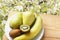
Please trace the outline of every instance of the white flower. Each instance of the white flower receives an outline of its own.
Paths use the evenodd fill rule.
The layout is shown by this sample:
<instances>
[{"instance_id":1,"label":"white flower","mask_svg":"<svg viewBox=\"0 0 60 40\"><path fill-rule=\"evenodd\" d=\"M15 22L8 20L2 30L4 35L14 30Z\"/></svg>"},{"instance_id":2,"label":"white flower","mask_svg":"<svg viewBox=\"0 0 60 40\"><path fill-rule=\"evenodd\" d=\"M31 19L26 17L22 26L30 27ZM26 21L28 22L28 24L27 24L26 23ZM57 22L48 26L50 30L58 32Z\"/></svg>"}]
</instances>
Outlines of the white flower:
<instances>
[{"instance_id":1,"label":"white flower","mask_svg":"<svg viewBox=\"0 0 60 40\"><path fill-rule=\"evenodd\" d=\"M21 10L23 10L23 7L21 6L15 6L16 9L20 11Z\"/></svg>"},{"instance_id":2,"label":"white flower","mask_svg":"<svg viewBox=\"0 0 60 40\"><path fill-rule=\"evenodd\" d=\"M1 8L1 4L0 2L0 6Z\"/></svg>"},{"instance_id":3,"label":"white flower","mask_svg":"<svg viewBox=\"0 0 60 40\"><path fill-rule=\"evenodd\" d=\"M6 20L4 20L3 19L2 24L6 24Z\"/></svg>"},{"instance_id":4,"label":"white flower","mask_svg":"<svg viewBox=\"0 0 60 40\"><path fill-rule=\"evenodd\" d=\"M60 2L57 4L60 5Z\"/></svg>"}]
</instances>

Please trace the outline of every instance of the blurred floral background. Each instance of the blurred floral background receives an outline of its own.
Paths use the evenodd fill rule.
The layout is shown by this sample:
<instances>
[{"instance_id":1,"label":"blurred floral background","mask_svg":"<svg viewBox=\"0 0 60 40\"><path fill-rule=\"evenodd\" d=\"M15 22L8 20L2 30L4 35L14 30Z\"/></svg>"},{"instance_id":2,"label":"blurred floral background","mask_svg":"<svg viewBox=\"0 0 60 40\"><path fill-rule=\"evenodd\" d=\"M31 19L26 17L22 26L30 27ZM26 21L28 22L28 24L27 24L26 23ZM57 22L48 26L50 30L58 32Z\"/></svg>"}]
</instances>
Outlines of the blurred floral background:
<instances>
[{"instance_id":1,"label":"blurred floral background","mask_svg":"<svg viewBox=\"0 0 60 40\"><path fill-rule=\"evenodd\" d=\"M14 10L23 12L28 11L33 9L34 10L36 14L44 14L55 15L60 16L60 0L0 0L0 40L2 40L2 37L4 33L4 27L7 20L8 15L10 10Z\"/></svg>"}]
</instances>

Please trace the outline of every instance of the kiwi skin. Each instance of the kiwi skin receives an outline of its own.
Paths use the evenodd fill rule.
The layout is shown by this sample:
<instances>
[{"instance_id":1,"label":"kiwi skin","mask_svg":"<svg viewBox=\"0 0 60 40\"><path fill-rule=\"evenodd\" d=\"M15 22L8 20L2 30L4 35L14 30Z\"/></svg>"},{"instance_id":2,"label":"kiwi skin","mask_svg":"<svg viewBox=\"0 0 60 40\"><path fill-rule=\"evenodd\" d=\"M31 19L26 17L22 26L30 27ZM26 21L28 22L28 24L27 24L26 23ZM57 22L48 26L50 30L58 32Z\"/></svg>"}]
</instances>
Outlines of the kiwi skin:
<instances>
[{"instance_id":1,"label":"kiwi skin","mask_svg":"<svg viewBox=\"0 0 60 40\"><path fill-rule=\"evenodd\" d=\"M9 33L10 37L14 38L20 35L21 35L21 33L20 29L12 29Z\"/></svg>"}]
</instances>

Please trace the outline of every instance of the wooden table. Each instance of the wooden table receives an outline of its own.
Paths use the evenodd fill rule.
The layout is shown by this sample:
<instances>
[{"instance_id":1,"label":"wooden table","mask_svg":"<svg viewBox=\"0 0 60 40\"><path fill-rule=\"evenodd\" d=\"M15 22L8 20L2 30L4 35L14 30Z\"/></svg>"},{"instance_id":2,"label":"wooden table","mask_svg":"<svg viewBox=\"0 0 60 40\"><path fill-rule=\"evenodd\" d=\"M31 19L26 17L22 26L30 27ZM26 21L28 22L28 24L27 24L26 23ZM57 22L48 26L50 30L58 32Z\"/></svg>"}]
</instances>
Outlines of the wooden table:
<instances>
[{"instance_id":1,"label":"wooden table","mask_svg":"<svg viewBox=\"0 0 60 40\"><path fill-rule=\"evenodd\" d=\"M41 16L43 20L43 24L45 32L43 37L42 40L60 40L60 16L50 15L45 15L41 14ZM6 39L5 36L2 37L5 38L4 40Z\"/></svg>"},{"instance_id":2,"label":"wooden table","mask_svg":"<svg viewBox=\"0 0 60 40\"><path fill-rule=\"evenodd\" d=\"M45 15L41 14L42 20L43 18L43 23L45 31L44 36L42 39L43 40L60 40L60 16L49 15Z\"/></svg>"}]
</instances>

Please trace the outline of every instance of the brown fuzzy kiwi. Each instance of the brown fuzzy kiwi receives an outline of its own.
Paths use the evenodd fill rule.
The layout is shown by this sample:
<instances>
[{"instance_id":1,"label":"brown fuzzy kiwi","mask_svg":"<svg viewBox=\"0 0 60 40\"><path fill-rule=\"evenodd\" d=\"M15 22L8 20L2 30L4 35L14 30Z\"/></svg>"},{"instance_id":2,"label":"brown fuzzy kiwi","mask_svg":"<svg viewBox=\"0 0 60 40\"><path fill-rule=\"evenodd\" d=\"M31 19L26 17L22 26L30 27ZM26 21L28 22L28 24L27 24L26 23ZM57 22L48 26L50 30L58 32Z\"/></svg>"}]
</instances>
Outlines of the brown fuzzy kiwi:
<instances>
[{"instance_id":1,"label":"brown fuzzy kiwi","mask_svg":"<svg viewBox=\"0 0 60 40\"><path fill-rule=\"evenodd\" d=\"M10 37L14 38L20 35L21 35L21 33L20 29L12 29L9 34L10 36Z\"/></svg>"}]
</instances>

